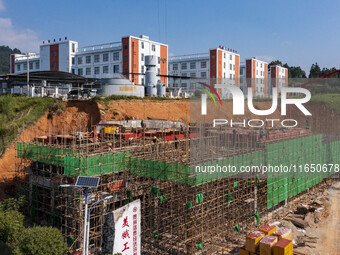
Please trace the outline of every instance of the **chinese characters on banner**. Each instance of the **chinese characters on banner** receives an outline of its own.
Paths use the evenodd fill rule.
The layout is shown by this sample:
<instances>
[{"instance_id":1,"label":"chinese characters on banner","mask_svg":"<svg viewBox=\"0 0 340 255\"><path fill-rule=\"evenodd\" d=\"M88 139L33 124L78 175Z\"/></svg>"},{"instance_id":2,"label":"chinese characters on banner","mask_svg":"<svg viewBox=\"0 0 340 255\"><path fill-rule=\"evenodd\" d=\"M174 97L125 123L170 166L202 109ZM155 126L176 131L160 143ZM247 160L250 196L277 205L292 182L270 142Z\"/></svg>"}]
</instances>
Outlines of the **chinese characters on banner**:
<instances>
[{"instance_id":1,"label":"chinese characters on banner","mask_svg":"<svg viewBox=\"0 0 340 255\"><path fill-rule=\"evenodd\" d=\"M132 202L114 211L113 211L115 226L115 233L113 249L113 254L117 253L121 253L123 255L141 255L141 237L140 239L141 231L141 219L140 206L141 208L140 200L136 200Z\"/></svg>"}]
</instances>

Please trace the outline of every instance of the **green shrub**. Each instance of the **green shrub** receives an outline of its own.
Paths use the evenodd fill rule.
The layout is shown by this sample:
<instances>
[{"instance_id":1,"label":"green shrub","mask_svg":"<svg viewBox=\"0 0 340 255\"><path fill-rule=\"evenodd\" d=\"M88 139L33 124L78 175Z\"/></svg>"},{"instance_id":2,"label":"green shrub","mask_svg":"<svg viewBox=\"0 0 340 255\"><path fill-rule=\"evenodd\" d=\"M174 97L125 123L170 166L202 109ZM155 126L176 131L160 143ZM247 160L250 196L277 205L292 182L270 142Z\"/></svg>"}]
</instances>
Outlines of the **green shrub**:
<instances>
[{"instance_id":1,"label":"green shrub","mask_svg":"<svg viewBox=\"0 0 340 255\"><path fill-rule=\"evenodd\" d=\"M9 210L12 211L18 211L23 207L25 206L27 201L25 196L20 196L18 199L12 198L7 199L1 202L0 203L0 212L4 212Z\"/></svg>"},{"instance_id":2,"label":"green shrub","mask_svg":"<svg viewBox=\"0 0 340 255\"><path fill-rule=\"evenodd\" d=\"M50 227L34 227L32 228L27 228L20 237L16 243L15 250L12 252L16 255L63 255L67 250L67 246L60 231L58 229Z\"/></svg>"},{"instance_id":3,"label":"green shrub","mask_svg":"<svg viewBox=\"0 0 340 255\"><path fill-rule=\"evenodd\" d=\"M15 243L20 237L24 229L23 223L24 217L20 212L12 210L6 210L8 211L0 212L0 240L4 242L4 243L11 244Z\"/></svg>"}]
</instances>

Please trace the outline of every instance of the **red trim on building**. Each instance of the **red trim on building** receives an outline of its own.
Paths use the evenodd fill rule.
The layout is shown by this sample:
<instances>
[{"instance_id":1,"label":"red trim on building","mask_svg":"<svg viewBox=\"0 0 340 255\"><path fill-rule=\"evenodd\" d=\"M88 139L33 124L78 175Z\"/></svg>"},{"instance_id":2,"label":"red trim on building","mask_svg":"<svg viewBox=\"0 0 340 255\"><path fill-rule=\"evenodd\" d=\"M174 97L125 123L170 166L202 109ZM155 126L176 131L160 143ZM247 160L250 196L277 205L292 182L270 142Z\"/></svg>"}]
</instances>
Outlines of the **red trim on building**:
<instances>
[{"instance_id":1,"label":"red trim on building","mask_svg":"<svg viewBox=\"0 0 340 255\"><path fill-rule=\"evenodd\" d=\"M217 50L217 72L218 70L217 76L218 80L218 84L223 83L221 82L222 78L222 65L223 67L222 62L222 52L221 50Z\"/></svg>"},{"instance_id":2,"label":"red trim on building","mask_svg":"<svg viewBox=\"0 0 340 255\"><path fill-rule=\"evenodd\" d=\"M240 57L237 55L235 55L235 82L236 80L235 84L238 88L239 86L239 77L240 65L239 67L240 63Z\"/></svg>"},{"instance_id":3,"label":"red trim on building","mask_svg":"<svg viewBox=\"0 0 340 255\"><path fill-rule=\"evenodd\" d=\"M139 73L139 39L133 38L131 38L131 73ZM132 74L131 77L131 81L135 83L135 84L139 84L138 79L139 75L137 74Z\"/></svg>"},{"instance_id":4,"label":"red trim on building","mask_svg":"<svg viewBox=\"0 0 340 255\"><path fill-rule=\"evenodd\" d=\"M268 73L267 75L268 70L268 66L265 62L264 65L264 95L267 96L268 88Z\"/></svg>"},{"instance_id":5,"label":"red trim on building","mask_svg":"<svg viewBox=\"0 0 340 255\"><path fill-rule=\"evenodd\" d=\"M217 59L217 51L215 48L214 50L210 50L210 79L213 79L212 83L214 83L216 81L217 75L217 65L216 67Z\"/></svg>"},{"instance_id":6,"label":"red trim on building","mask_svg":"<svg viewBox=\"0 0 340 255\"><path fill-rule=\"evenodd\" d=\"M126 38L122 38L122 68L123 68L122 72L128 80L129 78L130 80L130 76L129 74L130 70L129 61L129 52L130 46L129 48L130 42L130 38L128 37L124 37Z\"/></svg>"},{"instance_id":7,"label":"red trim on building","mask_svg":"<svg viewBox=\"0 0 340 255\"><path fill-rule=\"evenodd\" d=\"M168 75L168 70L167 66L168 60L168 47L163 45L161 45L160 48L160 56L161 60L160 65L160 74L163 75ZM168 85L168 81L167 77L160 77L161 81L164 82L166 86Z\"/></svg>"},{"instance_id":8,"label":"red trim on building","mask_svg":"<svg viewBox=\"0 0 340 255\"><path fill-rule=\"evenodd\" d=\"M59 44L53 44L55 45L50 45L50 71L59 71Z\"/></svg>"},{"instance_id":9,"label":"red trim on building","mask_svg":"<svg viewBox=\"0 0 340 255\"><path fill-rule=\"evenodd\" d=\"M251 74L252 64L252 60L250 59L248 60L246 60L246 77L247 87L251 87Z\"/></svg>"}]
</instances>

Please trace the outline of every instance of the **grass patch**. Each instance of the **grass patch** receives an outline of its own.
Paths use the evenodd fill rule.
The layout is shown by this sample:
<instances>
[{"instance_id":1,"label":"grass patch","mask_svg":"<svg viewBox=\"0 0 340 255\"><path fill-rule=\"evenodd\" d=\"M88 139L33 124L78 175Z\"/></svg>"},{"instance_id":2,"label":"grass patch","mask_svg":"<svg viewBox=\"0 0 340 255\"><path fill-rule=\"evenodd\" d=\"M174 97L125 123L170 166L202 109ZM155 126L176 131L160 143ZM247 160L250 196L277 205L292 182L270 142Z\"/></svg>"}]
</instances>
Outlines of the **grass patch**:
<instances>
[{"instance_id":1,"label":"grass patch","mask_svg":"<svg viewBox=\"0 0 340 255\"><path fill-rule=\"evenodd\" d=\"M313 102L325 103L325 104L329 105L329 107L337 112L340 112L340 94L315 94L314 96L313 94L310 101Z\"/></svg>"},{"instance_id":2,"label":"grass patch","mask_svg":"<svg viewBox=\"0 0 340 255\"><path fill-rule=\"evenodd\" d=\"M42 98L35 97L33 98L25 96L9 95L1 95L0 98L0 155L2 155L5 150L10 144L18 135L22 131L23 127L35 123L47 110L54 111L55 109L62 110L62 103L57 101L56 99L46 97Z\"/></svg>"}]
</instances>

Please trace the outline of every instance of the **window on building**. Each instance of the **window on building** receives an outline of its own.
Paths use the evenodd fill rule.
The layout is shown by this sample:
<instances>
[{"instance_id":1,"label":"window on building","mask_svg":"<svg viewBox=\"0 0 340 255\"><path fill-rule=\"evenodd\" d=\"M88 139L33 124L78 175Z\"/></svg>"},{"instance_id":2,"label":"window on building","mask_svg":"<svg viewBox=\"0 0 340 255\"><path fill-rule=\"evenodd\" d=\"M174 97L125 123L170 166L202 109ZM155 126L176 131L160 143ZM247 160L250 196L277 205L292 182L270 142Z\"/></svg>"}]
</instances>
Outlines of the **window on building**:
<instances>
[{"instance_id":1,"label":"window on building","mask_svg":"<svg viewBox=\"0 0 340 255\"><path fill-rule=\"evenodd\" d=\"M75 74L75 69L72 69L72 74Z\"/></svg>"},{"instance_id":2,"label":"window on building","mask_svg":"<svg viewBox=\"0 0 340 255\"><path fill-rule=\"evenodd\" d=\"M97 63L100 61L100 55L94 55L94 62Z\"/></svg>"},{"instance_id":3,"label":"window on building","mask_svg":"<svg viewBox=\"0 0 340 255\"><path fill-rule=\"evenodd\" d=\"M232 55L230 53L230 60L232 60Z\"/></svg>"},{"instance_id":4,"label":"window on building","mask_svg":"<svg viewBox=\"0 0 340 255\"><path fill-rule=\"evenodd\" d=\"M206 72L201 72L201 78L206 78L207 76Z\"/></svg>"},{"instance_id":5,"label":"window on building","mask_svg":"<svg viewBox=\"0 0 340 255\"><path fill-rule=\"evenodd\" d=\"M58 55L58 51L55 51L55 57L59 56Z\"/></svg>"},{"instance_id":6,"label":"window on building","mask_svg":"<svg viewBox=\"0 0 340 255\"><path fill-rule=\"evenodd\" d=\"M183 70L187 70L187 63L181 63L181 69Z\"/></svg>"},{"instance_id":7,"label":"window on building","mask_svg":"<svg viewBox=\"0 0 340 255\"><path fill-rule=\"evenodd\" d=\"M159 76L160 72L160 68L158 68L157 73Z\"/></svg>"},{"instance_id":8,"label":"window on building","mask_svg":"<svg viewBox=\"0 0 340 255\"><path fill-rule=\"evenodd\" d=\"M201 64L201 68L206 68L207 66L207 62L206 61L202 61Z\"/></svg>"},{"instance_id":9,"label":"window on building","mask_svg":"<svg viewBox=\"0 0 340 255\"><path fill-rule=\"evenodd\" d=\"M109 71L109 70L108 66L103 66L103 74L107 74Z\"/></svg>"},{"instance_id":10,"label":"window on building","mask_svg":"<svg viewBox=\"0 0 340 255\"><path fill-rule=\"evenodd\" d=\"M128 49L128 45L126 44L124 44L124 49Z\"/></svg>"},{"instance_id":11,"label":"window on building","mask_svg":"<svg viewBox=\"0 0 340 255\"><path fill-rule=\"evenodd\" d=\"M243 68L241 68L240 71L240 75L243 75Z\"/></svg>"},{"instance_id":12,"label":"window on building","mask_svg":"<svg viewBox=\"0 0 340 255\"><path fill-rule=\"evenodd\" d=\"M27 70L27 63L24 63L23 66L23 70Z\"/></svg>"},{"instance_id":13,"label":"window on building","mask_svg":"<svg viewBox=\"0 0 340 255\"><path fill-rule=\"evenodd\" d=\"M86 75L91 75L91 68L89 67L87 68L86 69Z\"/></svg>"},{"instance_id":14,"label":"window on building","mask_svg":"<svg viewBox=\"0 0 340 255\"><path fill-rule=\"evenodd\" d=\"M144 73L144 65L142 65L141 68L141 73Z\"/></svg>"},{"instance_id":15,"label":"window on building","mask_svg":"<svg viewBox=\"0 0 340 255\"><path fill-rule=\"evenodd\" d=\"M211 68L213 70L215 70L215 65L212 65Z\"/></svg>"},{"instance_id":16,"label":"window on building","mask_svg":"<svg viewBox=\"0 0 340 255\"><path fill-rule=\"evenodd\" d=\"M152 51L156 51L156 49L155 45L152 45Z\"/></svg>"},{"instance_id":17,"label":"window on building","mask_svg":"<svg viewBox=\"0 0 340 255\"><path fill-rule=\"evenodd\" d=\"M141 61L144 61L144 53L142 53L141 56Z\"/></svg>"},{"instance_id":18,"label":"window on building","mask_svg":"<svg viewBox=\"0 0 340 255\"><path fill-rule=\"evenodd\" d=\"M80 68L78 70L78 75L83 75L83 70L84 69Z\"/></svg>"},{"instance_id":19,"label":"window on building","mask_svg":"<svg viewBox=\"0 0 340 255\"><path fill-rule=\"evenodd\" d=\"M15 65L17 66L17 71L20 71L20 66L21 68L20 64Z\"/></svg>"},{"instance_id":20,"label":"window on building","mask_svg":"<svg viewBox=\"0 0 340 255\"><path fill-rule=\"evenodd\" d=\"M226 78L226 73L224 73L224 77L222 78Z\"/></svg>"},{"instance_id":21,"label":"window on building","mask_svg":"<svg viewBox=\"0 0 340 255\"><path fill-rule=\"evenodd\" d=\"M230 64L230 70L232 70L232 64Z\"/></svg>"},{"instance_id":22,"label":"window on building","mask_svg":"<svg viewBox=\"0 0 340 255\"><path fill-rule=\"evenodd\" d=\"M144 49L144 42L141 42L141 48Z\"/></svg>"},{"instance_id":23,"label":"window on building","mask_svg":"<svg viewBox=\"0 0 340 255\"><path fill-rule=\"evenodd\" d=\"M160 57L158 57L158 64L160 64Z\"/></svg>"},{"instance_id":24,"label":"window on building","mask_svg":"<svg viewBox=\"0 0 340 255\"><path fill-rule=\"evenodd\" d=\"M76 64L75 63L75 57L72 57L72 65Z\"/></svg>"},{"instance_id":25,"label":"window on building","mask_svg":"<svg viewBox=\"0 0 340 255\"><path fill-rule=\"evenodd\" d=\"M235 65L233 65L233 70L235 70Z\"/></svg>"},{"instance_id":26,"label":"window on building","mask_svg":"<svg viewBox=\"0 0 340 255\"><path fill-rule=\"evenodd\" d=\"M128 57L126 56L124 56L124 62L127 62L128 61Z\"/></svg>"},{"instance_id":27,"label":"window on building","mask_svg":"<svg viewBox=\"0 0 340 255\"><path fill-rule=\"evenodd\" d=\"M113 68L113 72L115 73L119 73L119 65L114 65Z\"/></svg>"},{"instance_id":28,"label":"window on building","mask_svg":"<svg viewBox=\"0 0 340 255\"><path fill-rule=\"evenodd\" d=\"M196 62L191 62L190 65L190 69L195 69L196 67Z\"/></svg>"},{"instance_id":29,"label":"window on building","mask_svg":"<svg viewBox=\"0 0 340 255\"><path fill-rule=\"evenodd\" d=\"M224 60L226 57L226 53L224 53Z\"/></svg>"},{"instance_id":30,"label":"window on building","mask_svg":"<svg viewBox=\"0 0 340 255\"><path fill-rule=\"evenodd\" d=\"M213 54L211 55L212 59L215 59L215 54Z\"/></svg>"},{"instance_id":31,"label":"window on building","mask_svg":"<svg viewBox=\"0 0 340 255\"><path fill-rule=\"evenodd\" d=\"M260 66L262 69L262 62Z\"/></svg>"},{"instance_id":32,"label":"window on building","mask_svg":"<svg viewBox=\"0 0 340 255\"><path fill-rule=\"evenodd\" d=\"M91 56L89 55L90 56L86 56L86 64L90 64L91 62Z\"/></svg>"},{"instance_id":33,"label":"window on building","mask_svg":"<svg viewBox=\"0 0 340 255\"><path fill-rule=\"evenodd\" d=\"M224 61L224 68L226 68L226 63Z\"/></svg>"},{"instance_id":34,"label":"window on building","mask_svg":"<svg viewBox=\"0 0 340 255\"><path fill-rule=\"evenodd\" d=\"M230 80L232 80L232 74L230 74Z\"/></svg>"},{"instance_id":35,"label":"window on building","mask_svg":"<svg viewBox=\"0 0 340 255\"><path fill-rule=\"evenodd\" d=\"M187 73L182 73L182 76L186 77L187 75Z\"/></svg>"},{"instance_id":36,"label":"window on building","mask_svg":"<svg viewBox=\"0 0 340 255\"><path fill-rule=\"evenodd\" d=\"M100 74L100 67L94 67L94 74Z\"/></svg>"},{"instance_id":37,"label":"window on building","mask_svg":"<svg viewBox=\"0 0 340 255\"><path fill-rule=\"evenodd\" d=\"M103 55L103 62L107 62L109 59L109 55L110 54L106 53L104 54Z\"/></svg>"},{"instance_id":38,"label":"window on building","mask_svg":"<svg viewBox=\"0 0 340 255\"><path fill-rule=\"evenodd\" d=\"M114 52L113 55L113 59L114 61L118 61L119 59L119 52Z\"/></svg>"},{"instance_id":39,"label":"window on building","mask_svg":"<svg viewBox=\"0 0 340 255\"><path fill-rule=\"evenodd\" d=\"M196 77L196 73L191 73L190 76L191 77L195 78Z\"/></svg>"},{"instance_id":40,"label":"window on building","mask_svg":"<svg viewBox=\"0 0 340 255\"><path fill-rule=\"evenodd\" d=\"M83 62L83 58L82 57L78 57L78 65L81 65Z\"/></svg>"},{"instance_id":41,"label":"window on building","mask_svg":"<svg viewBox=\"0 0 340 255\"><path fill-rule=\"evenodd\" d=\"M178 64L176 63L177 64L173 64L173 70L178 70Z\"/></svg>"},{"instance_id":42,"label":"window on building","mask_svg":"<svg viewBox=\"0 0 340 255\"><path fill-rule=\"evenodd\" d=\"M33 68L33 63L29 63L29 69L32 70Z\"/></svg>"},{"instance_id":43,"label":"window on building","mask_svg":"<svg viewBox=\"0 0 340 255\"><path fill-rule=\"evenodd\" d=\"M40 62L36 62L36 69L40 69Z\"/></svg>"},{"instance_id":44,"label":"window on building","mask_svg":"<svg viewBox=\"0 0 340 255\"><path fill-rule=\"evenodd\" d=\"M72 47L72 51L74 54L75 50L75 44L73 42Z\"/></svg>"},{"instance_id":45,"label":"window on building","mask_svg":"<svg viewBox=\"0 0 340 255\"><path fill-rule=\"evenodd\" d=\"M144 78L141 78L141 84L144 85Z\"/></svg>"}]
</instances>

